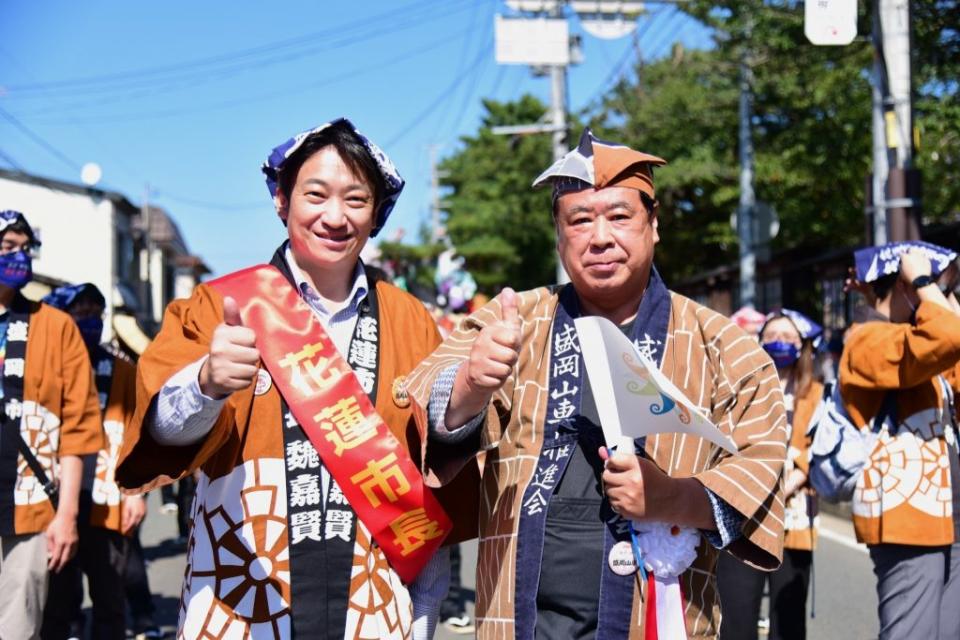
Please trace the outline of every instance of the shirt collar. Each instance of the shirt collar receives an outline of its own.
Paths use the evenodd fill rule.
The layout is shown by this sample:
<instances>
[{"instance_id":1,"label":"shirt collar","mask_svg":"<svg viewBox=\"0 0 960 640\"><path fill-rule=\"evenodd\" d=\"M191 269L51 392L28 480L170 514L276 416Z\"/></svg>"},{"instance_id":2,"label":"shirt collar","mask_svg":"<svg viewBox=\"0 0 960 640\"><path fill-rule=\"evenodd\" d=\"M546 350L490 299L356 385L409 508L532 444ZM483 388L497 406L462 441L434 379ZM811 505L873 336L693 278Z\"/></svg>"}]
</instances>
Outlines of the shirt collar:
<instances>
[{"instance_id":1,"label":"shirt collar","mask_svg":"<svg viewBox=\"0 0 960 640\"><path fill-rule=\"evenodd\" d=\"M311 285L307 283L300 269L294 259L287 240L284 252L284 256L293 277L298 290L306 302L316 311L325 316L333 314L325 305L323 300ZM362 261L358 259L352 277L351 291L347 298L347 302L342 310L348 309L355 312L359 309L360 304L367 296L369 289L369 284Z\"/></svg>"}]
</instances>

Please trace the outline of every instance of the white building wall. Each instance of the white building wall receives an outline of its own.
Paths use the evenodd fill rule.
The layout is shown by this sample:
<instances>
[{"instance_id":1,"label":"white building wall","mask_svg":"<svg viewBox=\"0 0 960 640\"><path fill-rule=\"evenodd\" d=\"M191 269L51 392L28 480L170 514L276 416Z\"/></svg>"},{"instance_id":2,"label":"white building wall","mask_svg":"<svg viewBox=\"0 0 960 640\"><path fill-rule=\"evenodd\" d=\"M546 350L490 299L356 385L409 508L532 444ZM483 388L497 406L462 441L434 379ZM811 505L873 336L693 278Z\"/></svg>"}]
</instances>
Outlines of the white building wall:
<instances>
[{"instance_id":1,"label":"white building wall","mask_svg":"<svg viewBox=\"0 0 960 640\"><path fill-rule=\"evenodd\" d=\"M196 278L189 272L179 271L176 275L174 289L174 299L186 298L190 298L197 284Z\"/></svg>"},{"instance_id":2,"label":"white building wall","mask_svg":"<svg viewBox=\"0 0 960 640\"><path fill-rule=\"evenodd\" d=\"M163 251L159 248L155 247L150 251L149 268L149 280L151 288L153 320L158 323L162 322L166 304L164 297L164 293L166 286L165 275L165 257Z\"/></svg>"},{"instance_id":3,"label":"white building wall","mask_svg":"<svg viewBox=\"0 0 960 640\"><path fill-rule=\"evenodd\" d=\"M115 228L115 205L108 199L61 191L38 185L0 178L0 209L13 209L22 212L39 235L43 245L33 263L34 273L71 283L91 282L98 286L106 298L108 314L105 320L105 340L112 338L112 319L110 312L114 305Z\"/></svg>"}]
</instances>

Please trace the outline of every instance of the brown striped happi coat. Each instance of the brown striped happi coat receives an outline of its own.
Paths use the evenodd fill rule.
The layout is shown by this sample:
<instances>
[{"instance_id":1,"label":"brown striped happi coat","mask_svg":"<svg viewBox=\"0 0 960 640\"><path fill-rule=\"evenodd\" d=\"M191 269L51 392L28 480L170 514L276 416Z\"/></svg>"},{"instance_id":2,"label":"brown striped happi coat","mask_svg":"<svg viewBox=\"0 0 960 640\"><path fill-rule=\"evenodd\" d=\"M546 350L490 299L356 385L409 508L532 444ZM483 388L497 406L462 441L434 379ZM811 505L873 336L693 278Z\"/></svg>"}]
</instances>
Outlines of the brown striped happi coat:
<instances>
[{"instance_id":1,"label":"brown striped happi coat","mask_svg":"<svg viewBox=\"0 0 960 640\"><path fill-rule=\"evenodd\" d=\"M786 418L776 370L756 341L724 317L680 295L671 293L672 307L662 371L739 446L740 455L735 457L699 438L677 434L661 434L647 439L646 452L665 471L674 477L694 476L744 516L741 536L728 550L751 565L770 570L780 565L783 542L783 509L781 474L786 454ZM535 471L543 440L550 355L551 328L558 303L558 289L541 288L518 294L523 346L513 374L494 396L480 442L486 451L480 511L480 547L477 574L477 629L479 638L514 638L514 598L516 546L522 496ZM426 430L425 411L433 383L441 371L468 358L473 341L483 327L501 317L500 299L496 299L466 319L450 337L407 378L407 388L418 407L415 413L422 430ZM718 552L704 540L694 565L681 577L686 603L686 626L691 639L716 637L720 619L714 572ZM433 442L425 452L425 476L429 483L443 484L453 477L466 457ZM642 638L644 612L639 583L635 590L631 638Z\"/></svg>"}]
</instances>

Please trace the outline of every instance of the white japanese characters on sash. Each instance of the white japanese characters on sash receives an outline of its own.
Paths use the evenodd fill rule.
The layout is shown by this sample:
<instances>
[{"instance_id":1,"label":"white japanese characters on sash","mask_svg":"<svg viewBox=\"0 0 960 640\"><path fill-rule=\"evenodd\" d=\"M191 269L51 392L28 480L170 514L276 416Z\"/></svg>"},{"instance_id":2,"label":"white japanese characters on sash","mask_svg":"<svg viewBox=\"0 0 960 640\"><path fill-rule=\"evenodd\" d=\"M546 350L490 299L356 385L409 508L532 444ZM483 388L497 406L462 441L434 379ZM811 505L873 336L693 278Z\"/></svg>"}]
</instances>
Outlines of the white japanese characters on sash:
<instances>
[{"instance_id":1,"label":"white japanese characters on sash","mask_svg":"<svg viewBox=\"0 0 960 640\"><path fill-rule=\"evenodd\" d=\"M581 366L580 347L575 328L572 323L564 322L562 326L554 335L551 364L552 369L550 378L555 382L550 392L551 398L557 401L551 410L551 415L547 416L547 424L557 424L563 420L571 417L580 409L573 401L578 397L581 374Z\"/></svg>"},{"instance_id":2,"label":"white japanese characters on sash","mask_svg":"<svg viewBox=\"0 0 960 640\"><path fill-rule=\"evenodd\" d=\"M357 322L354 335L349 347L349 351L347 359L363 389L368 395L374 389L376 378L378 347L378 325L376 317L361 315Z\"/></svg>"},{"instance_id":3,"label":"white japanese characters on sash","mask_svg":"<svg viewBox=\"0 0 960 640\"><path fill-rule=\"evenodd\" d=\"M659 353L662 346L662 340L651 337L648 333L644 332L643 337L636 337L633 342L642 355L646 357L650 361L656 363L660 363Z\"/></svg>"},{"instance_id":4,"label":"white japanese characters on sash","mask_svg":"<svg viewBox=\"0 0 960 640\"><path fill-rule=\"evenodd\" d=\"M14 355L25 351L25 346L28 336L28 322L21 320L11 320L7 328L6 337L6 355L15 357L7 357L4 363L3 377L6 379L15 378L19 381L19 387L22 391L23 382L22 381L25 374L25 358ZM7 399L4 405L4 412L9 420L17 420L21 418L23 410L22 405L22 394L10 393L11 385L5 384L3 390Z\"/></svg>"},{"instance_id":5,"label":"white japanese characters on sash","mask_svg":"<svg viewBox=\"0 0 960 640\"><path fill-rule=\"evenodd\" d=\"M285 457L288 483L289 531L290 545L296 545L306 540L318 542L335 539L352 542L354 515L335 480L322 467L317 451L303 433L292 414L288 410L284 415L284 424L287 435L285 439Z\"/></svg>"},{"instance_id":6,"label":"white japanese characters on sash","mask_svg":"<svg viewBox=\"0 0 960 640\"><path fill-rule=\"evenodd\" d=\"M529 486L528 495L522 506L527 515L534 515L542 512L546 507L559 479L561 469L564 459L569 458L572 451L573 444L566 444L543 451L543 456L531 482Z\"/></svg>"},{"instance_id":7,"label":"white japanese characters on sash","mask_svg":"<svg viewBox=\"0 0 960 640\"><path fill-rule=\"evenodd\" d=\"M550 380L551 384L547 421L548 431L556 435L558 423L573 418L579 411L579 404L582 366L579 342L574 324L558 317L559 326L554 330L552 343ZM546 508L572 452L574 444L551 445L547 443L539 459L536 472L526 490L522 507L528 516L539 514Z\"/></svg>"}]
</instances>

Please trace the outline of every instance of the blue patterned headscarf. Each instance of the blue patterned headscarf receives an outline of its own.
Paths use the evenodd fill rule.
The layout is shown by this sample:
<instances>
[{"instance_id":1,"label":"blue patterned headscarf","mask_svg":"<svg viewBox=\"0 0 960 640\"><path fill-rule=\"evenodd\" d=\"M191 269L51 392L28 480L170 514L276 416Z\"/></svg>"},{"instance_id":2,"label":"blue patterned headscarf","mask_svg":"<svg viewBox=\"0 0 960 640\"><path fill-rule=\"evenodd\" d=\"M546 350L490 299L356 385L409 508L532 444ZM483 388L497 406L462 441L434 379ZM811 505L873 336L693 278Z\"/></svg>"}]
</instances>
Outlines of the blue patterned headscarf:
<instances>
[{"instance_id":1,"label":"blue patterned headscarf","mask_svg":"<svg viewBox=\"0 0 960 640\"><path fill-rule=\"evenodd\" d=\"M794 324L802 340L806 341L808 340L812 341L814 349L818 347L822 338L823 330L822 326L815 322L804 314L789 308L782 308L778 311L767 314L766 321L763 327L772 320L779 317L786 317Z\"/></svg>"},{"instance_id":2,"label":"blue patterned headscarf","mask_svg":"<svg viewBox=\"0 0 960 640\"><path fill-rule=\"evenodd\" d=\"M272 197L276 195L280 171L286 161L304 142L308 137L335 125L343 123L355 134L363 146L374 160L384 181L385 188L380 202L371 236L375 236L384 225L404 187L405 183L392 162L380 148L365 136L346 118L341 117L309 130L300 133L274 148L261 168L266 177L266 184Z\"/></svg>"},{"instance_id":3,"label":"blue patterned headscarf","mask_svg":"<svg viewBox=\"0 0 960 640\"><path fill-rule=\"evenodd\" d=\"M105 300L99 289L91 282L72 285L66 285L56 288L49 294L42 298L42 302L61 310L67 311L79 295L90 288L97 302L104 307L106 306Z\"/></svg>"},{"instance_id":4,"label":"blue patterned headscarf","mask_svg":"<svg viewBox=\"0 0 960 640\"><path fill-rule=\"evenodd\" d=\"M0 236L11 225L19 221L26 225L28 229L27 235L29 236L30 244L33 248L39 247L41 243L36 237L29 223L23 213L15 210L2 210L0 213Z\"/></svg>"},{"instance_id":5,"label":"blue patterned headscarf","mask_svg":"<svg viewBox=\"0 0 960 640\"><path fill-rule=\"evenodd\" d=\"M867 247L854 252L857 276L858 281L869 283L891 274L898 273L900 266L900 255L911 249L916 249L931 261L932 275L936 276L946 270L957 257L957 253L952 250L932 243L921 241L890 242L880 246Z\"/></svg>"}]
</instances>

